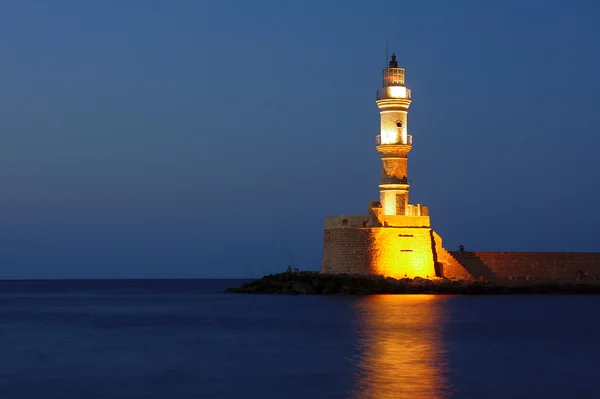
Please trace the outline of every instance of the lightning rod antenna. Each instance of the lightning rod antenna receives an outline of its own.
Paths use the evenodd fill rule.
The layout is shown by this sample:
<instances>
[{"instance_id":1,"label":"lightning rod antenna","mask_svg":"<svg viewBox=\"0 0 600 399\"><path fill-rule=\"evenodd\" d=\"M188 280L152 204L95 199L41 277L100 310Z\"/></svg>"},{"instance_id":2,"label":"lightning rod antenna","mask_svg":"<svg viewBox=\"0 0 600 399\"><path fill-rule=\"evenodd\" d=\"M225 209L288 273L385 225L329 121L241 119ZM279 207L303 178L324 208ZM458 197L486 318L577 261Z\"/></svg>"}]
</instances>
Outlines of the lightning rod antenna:
<instances>
[{"instance_id":1,"label":"lightning rod antenna","mask_svg":"<svg viewBox=\"0 0 600 399\"><path fill-rule=\"evenodd\" d=\"M387 67L388 59L389 59L388 56L388 43L386 40L386 60L384 66L385 67Z\"/></svg>"}]
</instances>

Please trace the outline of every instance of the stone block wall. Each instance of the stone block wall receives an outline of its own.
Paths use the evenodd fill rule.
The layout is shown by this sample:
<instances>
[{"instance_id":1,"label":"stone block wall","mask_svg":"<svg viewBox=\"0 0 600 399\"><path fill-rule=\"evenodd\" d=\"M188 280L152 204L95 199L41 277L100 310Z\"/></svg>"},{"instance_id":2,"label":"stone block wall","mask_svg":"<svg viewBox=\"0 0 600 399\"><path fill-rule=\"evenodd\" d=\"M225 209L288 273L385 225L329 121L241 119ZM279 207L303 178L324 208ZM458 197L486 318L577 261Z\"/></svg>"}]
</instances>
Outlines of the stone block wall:
<instances>
[{"instance_id":1,"label":"stone block wall","mask_svg":"<svg viewBox=\"0 0 600 399\"><path fill-rule=\"evenodd\" d=\"M430 220L429 216L415 216L393 215L383 215L382 220L385 227L425 227L430 228Z\"/></svg>"},{"instance_id":2,"label":"stone block wall","mask_svg":"<svg viewBox=\"0 0 600 399\"><path fill-rule=\"evenodd\" d=\"M481 278L499 283L520 282L550 282L600 281L600 253L532 252L449 252L442 247L442 238L428 227L420 227L410 218L405 219L417 226L393 227L362 227L369 215L350 215L327 218L325 223L324 242L321 271L325 273L349 273L371 275L383 275L397 278L410 277L441 277L467 280L475 278Z\"/></svg>"},{"instance_id":3,"label":"stone block wall","mask_svg":"<svg viewBox=\"0 0 600 399\"><path fill-rule=\"evenodd\" d=\"M370 244L370 234L369 229L363 228L359 229L355 228L332 228L324 230L324 244L322 258L322 265L321 272L326 273L342 273L365 274L374 274L370 266L369 248Z\"/></svg>"},{"instance_id":4,"label":"stone block wall","mask_svg":"<svg viewBox=\"0 0 600 399\"><path fill-rule=\"evenodd\" d=\"M431 229L427 227L389 227L370 229L371 244L369 249L370 253L370 262L375 273L396 278L413 277L433 278L436 274L434 264L433 246Z\"/></svg>"},{"instance_id":5,"label":"stone block wall","mask_svg":"<svg viewBox=\"0 0 600 399\"><path fill-rule=\"evenodd\" d=\"M523 280L528 281L574 281L587 279L592 280L600 280L600 253L539 252L474 252L473 254L490 269L499 281Z\"/></svg>"},{"instance_id":6,"label":"stone block wall","mask_svg":"<svg viewBox=\"0 0 600 399\"><path fill-rule=\"evenodd\" d=\"M372 218L368 215L341 215L339 216L330 216L325 219L325 230L329 229L338 228L358 228L367 227L367 226Z\"/></svg>"},{"instance_id":7,"label":"stone block wall","mask_svg":"<svg viewBox=\"0 0 600 399\"><path fill-rule=\"evenodd\" d=\"M450 252L443 248L442 243L442 238L436 233L432 231L435 245L435 254L437 270L437 276L441 277L442 276L447 278L463 280L470 280L474 278L457 259L452 256Z\"/></svg>"},{"instance_id":8,"label":"stone block wall","mask_svg":"<svg viewBox=\"0 0 600 399\"><path fill-rule=\"evenodd\" d=\"M410 277L435 277L432 233L430 228L395 227L382 228L341 228L325 229L324 236L323 260L321 271L325 273L335 273L380 274L397 278Z\"/></svg>"}]
</instances>

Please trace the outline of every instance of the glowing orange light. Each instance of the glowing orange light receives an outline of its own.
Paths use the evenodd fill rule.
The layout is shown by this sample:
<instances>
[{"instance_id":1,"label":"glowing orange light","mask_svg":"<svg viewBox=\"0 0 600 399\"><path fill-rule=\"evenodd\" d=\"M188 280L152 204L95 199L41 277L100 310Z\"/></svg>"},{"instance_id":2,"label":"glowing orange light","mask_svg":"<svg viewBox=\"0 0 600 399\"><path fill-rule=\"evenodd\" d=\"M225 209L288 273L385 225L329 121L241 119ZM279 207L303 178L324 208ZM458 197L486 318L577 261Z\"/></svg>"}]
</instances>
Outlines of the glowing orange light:
<instances>
[{"instance_id":1,"label":"glowing orange light","mask_svg":"<svg viewBox=\"0 0 600 399\"><path fill-rule=\"evenodd\" d=\"M369 262L372 273L397 278L412 278L416 277L429 278L435 278L435 271L430 230L423 228L404 228L385 227L370 229Z\"/></svg>"}]
</instances>

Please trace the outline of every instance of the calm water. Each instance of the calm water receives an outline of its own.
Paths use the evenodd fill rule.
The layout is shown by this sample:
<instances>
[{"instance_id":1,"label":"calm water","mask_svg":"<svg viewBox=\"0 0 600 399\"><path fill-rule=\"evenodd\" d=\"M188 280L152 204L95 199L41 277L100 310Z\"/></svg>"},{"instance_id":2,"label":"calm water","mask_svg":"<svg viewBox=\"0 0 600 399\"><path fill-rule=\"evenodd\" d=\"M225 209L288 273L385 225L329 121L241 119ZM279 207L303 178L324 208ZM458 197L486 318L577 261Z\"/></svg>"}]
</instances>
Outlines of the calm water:
<instances>
[{"instance_id":1,"label":"calm water","mask_svg":"<svg viewBox=\"0 0 600 399\"><path fill-rule=\"evenodd\" d=\"M234 398L238 399L291 398L553 398L600 397L600 317L600 296L523 296L499 297L426 296L319 297L315 296L258 296L221 293L224 288L240 283L232 280L0 282L0 399L188 398Z\"/></svg>"}]
</instances>

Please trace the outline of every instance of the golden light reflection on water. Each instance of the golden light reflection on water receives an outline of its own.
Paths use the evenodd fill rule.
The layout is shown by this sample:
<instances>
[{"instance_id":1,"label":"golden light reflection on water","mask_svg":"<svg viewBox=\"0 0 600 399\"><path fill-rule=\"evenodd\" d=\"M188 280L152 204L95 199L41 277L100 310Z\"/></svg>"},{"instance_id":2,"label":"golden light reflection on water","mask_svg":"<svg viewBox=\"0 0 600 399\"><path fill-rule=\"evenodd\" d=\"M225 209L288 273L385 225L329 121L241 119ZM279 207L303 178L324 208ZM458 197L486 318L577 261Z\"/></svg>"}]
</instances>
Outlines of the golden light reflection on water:
<instances>
[{"instance_id":1,"label":"golden light reflection on water","mask_svg":"<svg viewBox=\"0 0 600 399\"><path fill-rule=\"evenodd\" d=\"M443 304L449 299L441 296L417 295L390 295L388 296L371 296L363 298L357 302L357 325L359 341L355 358L356 369L354 389L349 397L354 399L429 398L427 399L450 398L451 394L445 374L447 370L446 354L442 342L446 318Z\"/></svg>"}]
</instances>

